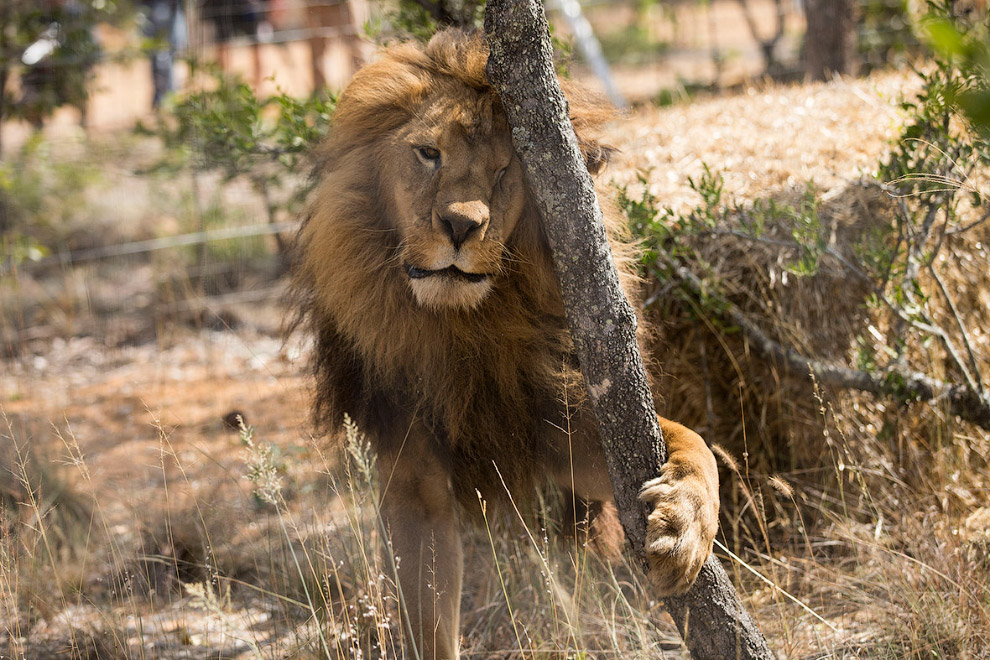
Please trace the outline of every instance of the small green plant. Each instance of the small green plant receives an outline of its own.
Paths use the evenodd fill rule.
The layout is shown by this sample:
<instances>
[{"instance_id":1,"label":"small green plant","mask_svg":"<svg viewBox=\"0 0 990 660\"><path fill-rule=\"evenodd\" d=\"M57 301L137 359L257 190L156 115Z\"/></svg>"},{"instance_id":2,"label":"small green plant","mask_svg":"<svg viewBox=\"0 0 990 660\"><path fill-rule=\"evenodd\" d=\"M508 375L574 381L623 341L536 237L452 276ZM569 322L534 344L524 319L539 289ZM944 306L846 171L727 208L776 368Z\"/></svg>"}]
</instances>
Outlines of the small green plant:
<instances>
[{"instance_id":1,"label":"small green plant","mask_svg":"<svg viewBox=\"0 0 990 660\"><path fill-rule=\"evenodd\" d=\"M51 251L32 237L24 235L16 231L0 233L0 276L15 269L21 264L27 262L36 262L48 255Z\"/></svg>"},{"instance_id":2,"label":"small green plant","mask_svg":"<svg viewBox=\"0 0 990 660\"><path fill-rule=\"evenodd\" d=\"M774 234L789 233L791 241L786 244L793 254L786 264L789 271L800 276L814 275L825 252L827 236L818 212L818 192L813 184L808 184L797 203L789 204L770 198L757 198L747 205L726 199L724 177L704 163L699 177L688 177L688 185L700 198L700 203L686 213L679 213L668 207L659 207L657 198L648 191L646 176L638 176L644 189L640 199L630 198L628 188L619 189L619 202L625 211L634 234L644 239L643 263L649 273L659 265L658 256L664 254L687 263L703 264L704 258L685 238L730 236L757 241L781 242L778 238L767 238L771 229Z\"/></svg>"},{"instance_id":3,"label":"small green plant","mask_svg":"<svg viewBox=\"0 0 990 660\"><path fill-rule=\"evenodd\" d=\"M969 120L971 128L980 134L985 141L990 133L990 14L985 11L981 14L979 8L959 9L960 2L952 0L928 0L929 11L921 25L923 38L935 52L938 69L950 72L947 78L950 83L945 86L946 101L950 106L955 105L957 110Z\"/></svg>"},{"instance_id":4,"label":"small green plant","mask_svg":"<svg viewBox=\"0 0 990 660\"><path fill-rule=\"evenodd\" d=\"M248 84L237 78L212 70L205 89L174 98L151 131L162 139L166 147L166 156L148 171L174 173L187 168L195 172L218 172L226 182L241 178L246 179L264 203L269 222L273 224L293 215L308 192L306 172L310 164L308 154L326 132L336 104L336 97L316 95L306 99L294 98L283 92L261 99ZM284 254L287 248L280 234L275 234L280 250ZM194 76L199 67L193 66Z\"/></svg>"},{"instance_id":5,"label":"small green plant","mask_svg":"<svg viewBox=\"0 0 990 660\"><path fill-rule=\"evenodd\" d=\"M26 260L37 260L54 248L65 248L73 231L90 219L93 206L87 203L88 190L102 181L102 174L98 166L92 163L64 160L53 152L52 146L36 134L26 141L16 153L0 162L0 259L11 264Z\"/></svg>"},{"instance_id":6,"label":"small green plant","mask_svg":"<svg viewBox=\"0 0 990 660\"><path fill-rule=\"evenodd\" d=\"M335 96L314 96L307 99L298 99L283 93L260 99L248 84L238 78L212 70L208 82L209 89L190 93L175 98L158 124L156 132L165 142L172 160L159 163L158 168L190 166L201 171L216 170L229 179L254 175L257 170L270 163L276 163L290 172L297 172L307 151L325 134L336 103ZM199 70L194 66L193 75Z\"/></svg>"},{"instance_id":7,"label":"small green plant","mask_svg":"<svg viewBox=\"0 0 990 660\"><path fill-rule=\"evenodd\" d=\"M871 305L892 315L893 328L902 326L939 342L948 355L954 376L982 395L985 380L965 323L958 313L954 294L946 284L943 275L946 252L951 252L954 239L990 219L990 205L985 192L972 182L973 173L990 165L990 115L986 109L990 98L990 48L987 44L990 17L974 18L957 15L952 0L929 0L927 13L920 23L920 32L933 49L932 65L918 72L923 86L917 96L902 103L909 118L894 149L880 167L878 177L896 203L893 224L874 228L856 248L862 270L876 285L870 297ZM894 362L901 360L906 343L900 339L881 349ZM948 322L937 318L931 309L937 302L952 310Z\"/></svg>"}]
</instances>

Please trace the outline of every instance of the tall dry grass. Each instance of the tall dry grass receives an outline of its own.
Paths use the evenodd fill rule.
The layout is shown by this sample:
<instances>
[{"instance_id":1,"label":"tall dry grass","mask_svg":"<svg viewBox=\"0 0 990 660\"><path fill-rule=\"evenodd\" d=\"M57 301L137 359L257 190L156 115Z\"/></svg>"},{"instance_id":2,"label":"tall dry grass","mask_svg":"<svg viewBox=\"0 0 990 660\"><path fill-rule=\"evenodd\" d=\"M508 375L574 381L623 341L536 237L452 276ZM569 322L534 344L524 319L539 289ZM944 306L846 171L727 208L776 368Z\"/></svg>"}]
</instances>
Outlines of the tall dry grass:
<instances>
[{"instance_id":1,"label":"tall dry grass","mask_svg":"<svg viewBox=\"0 0 990 660\"><path fill-rule=\"evenodd\" d=\"M345 454L329 455L314 444L310 458L324 467L316 488L304 496L285 483L286 471L278 450L256 437L253 429L241 428L244 462L238 485L197 484L190 480L167 433L161 429L162 481L156 489L158 506L133 502L124 522L111 522L112 494L98 492L74 437L61 434L66 484L78 501L94 503L80 521L85 531L56 553L41 553L35 546L68 528L67 518L47 515L35 495L37 474L20 448L11 464L25 487L3 512L27 506L41 525L18 522L7 527L1 544L0 585L6 615L0 642L11 657L66 657L89 658L175 657L196 648L233 657L399 657L405 636L400 595L394 590L394 566L382 548L383 527L376 507L374 461L356 428L349 427ZM581 538L553 542L551 528L560 525L548 517L486 511L486 526L469 537L464 626L466 657L654 657L657 650L680 648L671 624L658 627L643 614L660 606L650 599L638 574L625 563L610 565L590 552ZM31 544L34 530L43 540Z\"/></svg>"},{"instance_id":2,"label":"tall dry grass","mask_svg":"<svg viewBox=\"0 0 990 660\"><path fill-rule=\"evenodd\" d=\"M0 541L0 651L11 657L134 658L225 657L373 658L399 656L405 637L389 556L381 551L382 529L376 506L373 460L356 429L350 428L346 454L332 454L313 442L304 457L290 457L251 429L240 429L243 462L237 472L205 482L188 474L170 433L160 428L160 482L136 503L113 495L112 485L95 481L72 433L52 431L51 439L17 440L8 422L6 436L16 448L5 465L2 537ZM986 495L985 474L979 470L988 439L958 435L948 424L927 423L940 445L918 448L909 462L889 432L847 436L849 420L865 421L873 412L862 403L833 400L816 388L812 403L819 415L825 458L819 468L769 474L754 469L743 454L719 448L727 496L717 551L781 658L987 658L990 611L987 510L972 505ZM464 656L517 658L680 657L686 655L674 630L632 566L599 558L581 538L559 539L554 503L547 502L540 517L485 510L487 525L468 535L463 630ZM295 460L322 467L306 484L293 478Z\"/></svg>"}]
</instances>

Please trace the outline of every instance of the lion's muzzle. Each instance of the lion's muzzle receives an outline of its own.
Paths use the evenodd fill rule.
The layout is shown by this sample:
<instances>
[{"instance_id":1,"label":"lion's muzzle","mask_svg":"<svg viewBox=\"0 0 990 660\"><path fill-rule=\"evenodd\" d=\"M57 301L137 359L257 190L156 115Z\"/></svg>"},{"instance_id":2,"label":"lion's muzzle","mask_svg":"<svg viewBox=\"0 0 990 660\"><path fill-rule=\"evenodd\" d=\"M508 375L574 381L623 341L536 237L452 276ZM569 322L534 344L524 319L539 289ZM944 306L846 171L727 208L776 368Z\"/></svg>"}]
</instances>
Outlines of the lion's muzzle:
<instances>
[{"instance_id":1,"label":"lion's muzzle","mask_svg":"<svg viewBox=\"0 0 990 660\"><path fill-rule=\"evenodd\" d=\"M444 205L434 216L434 231L448 238L456 251L468 241L483 242L489 223L490 216L488 205L480 200L463 202L454 202Z\"/></svg>"},{"instance_id":2,"label":"lion's muzzle","mask_svg":"<svg viewBox=\"0 0 990 660\"><path fill-rule=\"evenodd\" d=\"M423 306L434 309L449 308L457 308L470 309L475 307L488 295L492 287L490 274L484 273L475 273L464 271L453 265L435 270L417 267L407 263L404 267L409 280L410 287L418 303Z\"/></svg>"}]
</instances>

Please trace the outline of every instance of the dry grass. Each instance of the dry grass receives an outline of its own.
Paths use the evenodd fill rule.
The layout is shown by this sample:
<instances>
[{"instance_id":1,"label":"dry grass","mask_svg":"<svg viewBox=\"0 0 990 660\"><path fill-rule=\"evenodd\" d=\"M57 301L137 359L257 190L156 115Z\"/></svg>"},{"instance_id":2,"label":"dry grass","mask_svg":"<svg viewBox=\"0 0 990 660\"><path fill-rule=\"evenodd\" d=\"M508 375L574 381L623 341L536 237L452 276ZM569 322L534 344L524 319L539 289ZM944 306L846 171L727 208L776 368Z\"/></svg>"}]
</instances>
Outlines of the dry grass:
<instances>
[{"instance_id":1,"label":"dry grass","mask_svg":"<svg viewBox=\"0 0 990 660\"><path fill-rule=\"evenodd\" d=\"M139 492L116 493L107 474L95 476L74 432L53 443L39 437L31 445L63 448L62 458L70 463L74 497L99 504L82 519L82 533L47 560L23 523L12 525L3 539L0 567L0 601L12 617L0 633L1 649L14 656L39 647L78 658L196 657L396 657L403 638L392 590L391 570L380 552L380 524L375 506L373 461L353 440L350 455L327 455L319 444L278 448L248 431L240 433L237 452L187 438L182 449L172 439L183 433L151 418L147 435L157 437L157 463L143 466L148 481ZM620 657L648 657L650 649L680 646L670 624L658 629L641 617L652 606L636 574L626 566L605 565L581 544L551 544L545 530L500 516L491 519L491 535L481 531L469 540L468 594L465 604L466 655L522 657L561 657L578 648ZM30 485L35 472L16 456L10 463ZM64 533L64 517L37 527L47 534ZM45 513L32 503L28 484L16 505Z\"/></svg>"},{"instance_id":2,"label":"dry grass","mask_svg":"<svg viewBox=\"0 0 990 660\"><path fill-rule=\"evenodd\" d=\"M231 332L171 330L161 343L111 343L97 333L34 345L0 365L0 404L8 421L0 429L0 656L91 658L256 658L393 657L404 639L383 556L366 456L339 457L308 437L304 346L288 345L250 328L277 325L268 318ZM736 336L721 336L670 303L660 309L664 343L656 355L665 370L666 414L690 423L723 447L724 515L720 554L780 658L990 658L990 437L922 405L903 409L859 395L819 390L802 377L767 367ZM898 128L897 93L913 84L907 76L887 76L806 87L769 88L665 110L643 110L613 131L623 154L612 172L618 183L634 184L636 170L647 170L652 191L675 208L695 203L685 178L699 175L702 161L725 173L728 193L739 199L795 199L812 178L823 195L822 213L845 241L884 214L886 200L854 182L874 168ZM577 541L553 541L548 518L518 522L509 513L470 536L462 624L466 658L684 657L674 629L629 566L604 562ZM826 269L810 281L784 280L772 250L712 240L705 254L738 288L740 303L788 340L844 360L853 348L849 319L863 313L837 273ZM985 235L954 246L953 285L961 292L984 366L990 358L984 331L990 326ZM252 446L222 421L236 409L255 430ZM911 356L928 369L940 356L918 345Z\"/></svg>"}]
</instances>

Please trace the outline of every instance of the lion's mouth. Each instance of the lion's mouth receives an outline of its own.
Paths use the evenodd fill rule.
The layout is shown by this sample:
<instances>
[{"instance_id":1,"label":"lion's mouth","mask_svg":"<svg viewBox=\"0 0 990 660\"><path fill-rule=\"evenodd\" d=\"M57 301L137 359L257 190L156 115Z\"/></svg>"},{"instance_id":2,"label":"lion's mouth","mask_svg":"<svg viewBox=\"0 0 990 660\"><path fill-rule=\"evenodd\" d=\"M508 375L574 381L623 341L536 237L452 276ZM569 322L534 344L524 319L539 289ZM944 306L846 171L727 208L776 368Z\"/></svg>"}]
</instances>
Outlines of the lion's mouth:
<instances>
[{"instance_id":1,"label":"lion's mouth","mask_svg":"<svg viewBox=\"0 0 990 660\"><path fill-rule=\"evenodd\" d=\"M490 276L485 273L471 273L463 271L452 265L442 269L432 270L415 267L407 263L405 267L407 275L412 279L423 279L431 277L446 277L463 280L467 282L474 283L482 282Z\"/></svg>"}]
</instances>

